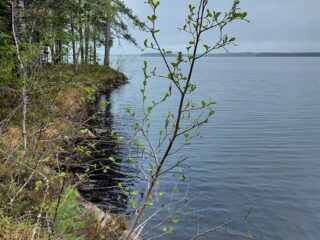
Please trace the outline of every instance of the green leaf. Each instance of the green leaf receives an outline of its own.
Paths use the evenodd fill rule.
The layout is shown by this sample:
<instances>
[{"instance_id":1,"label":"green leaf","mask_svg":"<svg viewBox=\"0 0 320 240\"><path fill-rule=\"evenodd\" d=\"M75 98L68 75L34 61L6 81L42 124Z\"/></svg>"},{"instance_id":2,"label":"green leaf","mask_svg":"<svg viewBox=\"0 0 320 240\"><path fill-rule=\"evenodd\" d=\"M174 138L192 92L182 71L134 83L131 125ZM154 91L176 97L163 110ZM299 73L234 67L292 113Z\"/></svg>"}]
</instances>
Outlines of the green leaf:
<instances>
[{"instance_id":1,"label":"green leaf","mask_svg":"<svg viewBox=\"0 0 320 240\"><path fill-rule=\"evenodd\" d=\"M179 193L180 191L180 189L176 186L174 186L173 191L173 193Z\"/></svg>"},{"instance_id":2,"label":"green leaf","mask_svg":"<svg viewBox=\"0 0 320 240\"><path fill-rule=\"evenodd\" d=\"M132 208L137 209L137 204L138 206L137 201L136 202L135 200L131 202L131 204Z\"/></svg>"},{"instance_id":3,"label":"green leaf","mask_svg":"<svg viewBox=\"0 0 320 240\"><path fill-rule=\"evenodd\" d=\"M210 116L214 115L215 113L215 111L211 110L210 110L208 114Z\"/></svg>"},{"instance_id":4,"label":"green leaf","mask_svg":"<svg viewBox=\"0 0 320 240\"><path fill-rule=\"evenodd\" d=\"M180 219L180 217L178 216L173 216L172 218L171 216L171 221L176 224L179 223Z\"/></svg>"},{"instance_id":5,"label":"green leaf","mask_svg":"<svg viewBox=\"0 0 320 240\"><path fill-rule=\"evenodd\" d=\"M111 137L115 137L116 135L116 133L113 129L110 134Z\"/></svg>"},{"instance_id":6,"label":"green leaf","mask_svg":"<svg viewBox=\"0 0 320 240\"><path fill-rule=\"evenodd\" d=\"M154 22L157 18L157 16L156 15L152 15L147 17L150 21Z\"/></svg>"},{"instance_id":7,"label":"green leaf","mask_svg":"<svg viewBox=\"0 0 320 240\"><path fill-rule=\"evenodd\" d=\"M173 73L169 73L168 76L169 79L172 80L174 79L174 74Z\"/></svg>"},{"instance_id":8,"label":"green leaf","mask_svg":"<svg viewBox=\"0 0 320 240\"><path fill-rule=\"evenodd\" d=\"M127 158L129 159L129 161L133 163L133 164L137 162L137 160L132 157Z\"/></svg>"},{"instance_id":9,"label":"green leaf","mask_svg":"<svg viewBox=\"0 0 320 240\"><path fill-rule=\"evenodd\" d=\"M149 164L150 168L151 173L154 169L154 164L151 163Z\"/></svg>"},{"instance_id":10,"label":"green leaf","mask_svg":"<svg viewBox=\"0 0 320 240\"><path fill-rule=\"evenodd\" d=\"M69 141L70 139L70 137L66 135L65 134L64 139L65 141Z\"/></svg>"},{"instance_id":11,"label":"green leaf","mask_svg":"<svg viewBox=\"0 0 320 240\"><path fill-rule=\"evenodd\" d=\"M108 157L108 161L109 160L113 163L117 162L116 161L116 159L115 158L111 156L112 157Z\"/></svg>"},{"instance_id":12,"label":"green leaf","mask_svg":"<svg viewBox=\"0 0 320 240\"><path fill-rule=\"evenodd\" d=\"M160 1L158 1L154 4L154 8L155 8L159 7L160 3Z\"/></svg>"},{"instance_id":13,"label":"green leaf","mask_svg":"<svg viewBox=\"0 0 320 240\"><path fill-rule=\"evenodd\" d=\"M107 108L107 104L109 104L105 101L102 101L100 105L100 109L101 111L106 109Z\"/></svg>"},{"instance_id":14,"label":"green leaf","mask_svg":"<svg viewBox=\"0 0 320 240\"><path fill-rule=\"evenodd\" d=\"M38 191L39 191L40 188L42 184L42 181L37 181L35 184L35 190Z\"/></svg>"},{"instance_id":15,"label":"green leaf","mask_svg":"<svg viewBox=\"0 0 320 240\"><path fill-rule=\"evenodd\" d=\"M88 133L88 129L81 129L80 131L80 135L81 133L83 135Z\"/></svg>"},{"instance_id":16,"label":"green leaf","mask_svg":"<svg viewBox=\"0 0 320 240\"><path fill-rule=\"evenodd\" d=\"M243 19L246 18L248 14L246 13L248 12L243 12L241 15L242 20Z\"/></svg>"},{"instance_id":17,"label":"green leaf","mask_svg":"<svg viewBox=\"0 0 320 240\"><path fill-rule=\"evenodd\" d=\"M120 136L119 137L118 135L117 140L120 144L122 142L124 138Z\"/></svg>"},{"instance_id":18,"label":"green leaf","mask_svg":"<svg viewBox=\"0 0 320 240\"><path fill-rule=\"evenodd\" d=\"M140 193L135 191L134 191L132 192L131 193L132 196L136 196Z\"/></svg>"},{"instance_id":19,"label":"green leaf","mask_svg":"<svg viewBox=\"0 0 320 240\"><path fill-rule=\"evenodd\" d=\"M85 151L85 155L88 157L92 158L91 151Z\"/></svg>"},{"instance_id":20,"label":"green leaf","mask_svg":"<svg viewBox=\"0 0 320 240\"><path fill-rule=\"evenodd\" d=\"M160 30L158 29L151 29L150 32L155 34L156 33L160 32Z\"/></svg>"},{"instance_id":21,"label":"green leaf","mask_svg":"<svg viewBox=\"0 0 320 240\"><path fill-rule=\"evenodd\" d=\"M184 182L185 180L185 174L184 176L183 174L179 176L179 182Z\"/></svg>"},{"instance_id":22,"label":"green leaf","mask_svg":"<svg viewBox=\"0 0 320 240\"><path fill-rule=\"evenodd\" d=\"M147 109L148 113L150 113L153 109L153 107L152 106L148 106Z\"/></svg>"},{"instance_id":23,"label":"green leaf","mask_svg":"<svg viewBox=\"0 0 320 240\"><path fill-rule=\"evenodd\" d=\"M219 12L215 12L214 15L215 20L216 19L220 17L219 16L223 13Z\"/></svg>"}]
</instances>

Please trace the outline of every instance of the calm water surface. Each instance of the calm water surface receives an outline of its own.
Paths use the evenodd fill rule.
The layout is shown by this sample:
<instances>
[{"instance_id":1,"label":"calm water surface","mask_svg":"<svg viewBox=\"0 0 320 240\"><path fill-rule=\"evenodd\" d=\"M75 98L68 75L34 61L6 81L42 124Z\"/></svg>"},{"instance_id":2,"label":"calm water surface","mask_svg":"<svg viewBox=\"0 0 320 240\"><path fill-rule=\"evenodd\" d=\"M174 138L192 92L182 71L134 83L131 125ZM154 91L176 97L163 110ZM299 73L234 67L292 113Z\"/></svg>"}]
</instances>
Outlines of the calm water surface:
<instances>
[{"instance_id":1,"label":"calm water surface","mask_svg":"<svg viewBox=\"0 0 320 240\"><path fill-rule=\"evenodd\" d=\"M187 174L191 178L190 197L194 199L190 204L201 218L200 223L201 230L206 230L226 220L244 216L250 207L255 207L255 212L246 222L235 225L232 229L244 232L252 232L270 240L320 240L320 58L205 58L197 65L194 77L198 87L197 92L193 97L195 100L210 99L217 101L216 115L202 130L202 138L194 141L183 154L190 156L187 164L191 167ZM130 121L122 109L129 104L139 110L141 97L139 93L143 78L141 68L144 58L138 57L128 57L124 70L130 79L130 83L114 91L111 97L113 103L111 111L114 117L113 128L121 132L131 127ZM188 240L197 230L197 224L192 220L187 219L177 226L176 233L164 239ZM158 79L150 82L149 96L158 99L162 90L166 91L167 85ZM158 110L152 126L156 129L160 126L165 110L174 109L174 101L167 106ZM160 58L147 58L151 65L156 66L161 71L165 71ZM235 239L218 233L212 233L201 239ZM169 180L165 183L169 186L174 183Z\"/></svg>"}]
</instances>

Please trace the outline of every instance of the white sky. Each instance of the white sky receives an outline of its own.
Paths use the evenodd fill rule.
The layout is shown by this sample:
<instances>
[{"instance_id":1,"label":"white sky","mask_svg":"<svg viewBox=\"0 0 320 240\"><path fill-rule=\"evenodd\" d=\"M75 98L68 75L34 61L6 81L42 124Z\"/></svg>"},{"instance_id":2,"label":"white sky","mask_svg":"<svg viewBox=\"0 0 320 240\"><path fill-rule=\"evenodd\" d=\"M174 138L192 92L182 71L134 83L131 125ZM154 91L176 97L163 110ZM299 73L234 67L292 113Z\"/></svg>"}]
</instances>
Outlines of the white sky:
<instances>
[{"instance_id":1,"label":"white sky","mask_svg":"<svg viewBox=\"0 0 320 240\"><path fill-rule=\"evenodd\" d=\"M227 33L237 38L238 47L233 47L229 49L233 52L256 51L269 51L290 52L315 51L320 52L320 0L241 0L241 9L248 12L248 18L251 23L235 23L231 26L227 28ZM177 27L181 26L186 15L189 3L197 4L198 0L161 0L161 4L159 9L158 24L160 31L159 38L161 45L167 49L175 51L184 50L184 45L188 40L185 34L178 31ZM142 20L148 15L150 15L150 9L144 4L145 0L124 0L127 6L131 8ZM120 46L115 45L112 50L112 54L131 54L140 53L140 50L129 44L122 42ZM219 11L227 10L231 6L232 0L209 0L211 9ZM147 36L136 29L132 27L133 34L141 46ZM210 42L215 36L214 32L212 35L205 37L205 41Z\"/></svg>"}]
</instances>

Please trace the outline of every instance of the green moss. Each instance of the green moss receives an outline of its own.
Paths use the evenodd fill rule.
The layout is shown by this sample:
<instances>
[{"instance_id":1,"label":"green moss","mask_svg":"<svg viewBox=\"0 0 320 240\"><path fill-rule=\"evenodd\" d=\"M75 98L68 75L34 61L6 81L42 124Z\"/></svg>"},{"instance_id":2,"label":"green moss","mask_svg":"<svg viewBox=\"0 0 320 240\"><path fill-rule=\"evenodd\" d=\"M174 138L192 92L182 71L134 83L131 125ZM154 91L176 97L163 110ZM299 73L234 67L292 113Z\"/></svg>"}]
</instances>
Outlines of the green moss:
<instances>
[{"instance_id":1,"label":"green moss","mask_svg":"<svg viewBox=\"0 0 320 240\"><path fill-rule=\"evenodd\" d=\"M62 64L58 65L49 65L45 68L42 69L42 73L47 77L48 71L54 79L60 78L61 81L61 76L67 80L73 80L79 83L83 83L86 85L94 84L92 85L106 84L113 80L118 79L127 79L124 75L113 69L102 65L97 65L83 64L78 66L78 69L75 65L69 64Z\"/></svg>"}]
</instances>

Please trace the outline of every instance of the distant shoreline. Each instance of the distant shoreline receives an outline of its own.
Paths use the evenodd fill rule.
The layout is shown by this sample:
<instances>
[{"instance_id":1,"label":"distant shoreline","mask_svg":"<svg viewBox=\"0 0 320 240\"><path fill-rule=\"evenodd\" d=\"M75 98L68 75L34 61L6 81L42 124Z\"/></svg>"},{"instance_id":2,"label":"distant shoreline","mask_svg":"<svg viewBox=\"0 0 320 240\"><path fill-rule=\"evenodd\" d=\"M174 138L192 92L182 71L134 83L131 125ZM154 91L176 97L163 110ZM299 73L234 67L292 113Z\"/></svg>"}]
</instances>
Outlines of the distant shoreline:
<instances>
[{"instance_id":1,"label":"distant shoreline","mask_svg":"<svg viewBox=\"0 0 320 240\"><path fill-rule=\"evenodd\" d=\"M210 54L204 56L206 57L320 57L320 52L294 52L290 53L270 52L242 52L238 53L222 53ZM140 54L140 56L147 57L158 57L162 56L158 53L142 53L144 54ZM173 54L166 54L167 57L174 57L177 55Z\"/></svg>"}]
</instances>

